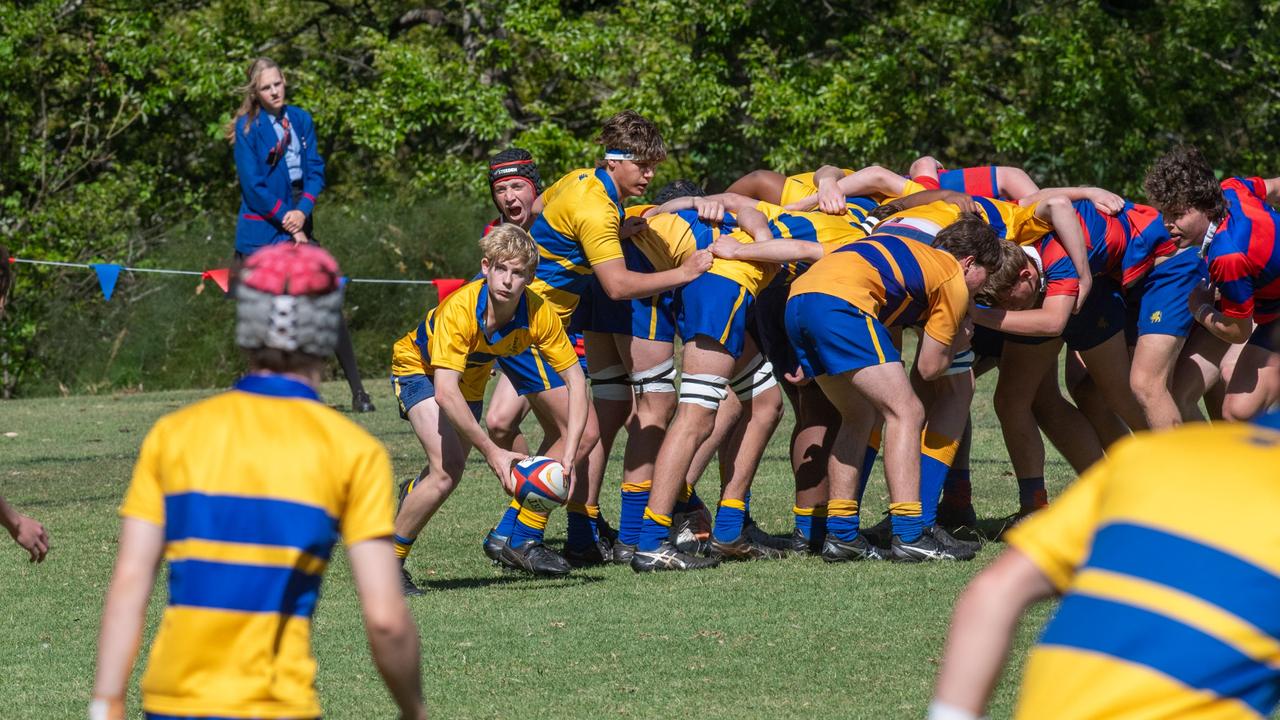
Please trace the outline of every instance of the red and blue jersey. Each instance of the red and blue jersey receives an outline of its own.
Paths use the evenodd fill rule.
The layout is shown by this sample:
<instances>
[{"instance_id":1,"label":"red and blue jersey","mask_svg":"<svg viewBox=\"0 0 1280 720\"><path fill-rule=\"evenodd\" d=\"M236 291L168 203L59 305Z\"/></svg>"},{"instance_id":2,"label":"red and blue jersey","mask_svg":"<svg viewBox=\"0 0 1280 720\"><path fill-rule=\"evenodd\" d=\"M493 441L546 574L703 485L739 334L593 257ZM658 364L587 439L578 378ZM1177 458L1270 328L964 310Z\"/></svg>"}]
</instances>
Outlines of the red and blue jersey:
<instances>
[{"instance_id":1,"label":"red and blue jersey","mask_svg":"<svg viewBox=\"0 0 1280 720\"><path fill-rule=\"evenodd\" d=\"M1153 266L1155 258L1174 254L1176 250L1160 215L1154 208L1126 201L1124 208L1118 216L1110 216L1098 210L1091 200L1079 200L1072 204L1080 223L1085 241L1088 261L1094 277L1109 276L1128 287L1145 276ZM1054 234L1049 234L1036 247L1042 261L1047 296L1078 294L1079 276L1065 250Z\"/></svg>"},{"instance_id":2,"label":"red and blue jersey","mask_svg":"<svg viewBox=\"0 0 1280 720\"><path fill-rule=\"evenodd\" d=\"M1280 215L1266 204L1266 189L1264 180L1259 177L1233 177L1221 183L1227 206L1227 215L1219 225L1208 249L1207 256L1210 278L1220 291L1222 312L1228 317L1241 319L1251 317L1261 324L1280 318L1280 255L1277 251L1277 232L1280 228Z\"/></svg>"},{"instance_id":3,"label":"red and blue jersey","mask_svg":"<svg viewBox=\"0 0 1280 720\"><path fill-rule=\"evenodd\" d=\"M937 179L927 176L910 178L915 182L931 190L945 189L974 196L1006 200L1012 199L1001 192L997 177L998 166L981 166L949 170L939 169Z\"/></svg>"}]
</instances>

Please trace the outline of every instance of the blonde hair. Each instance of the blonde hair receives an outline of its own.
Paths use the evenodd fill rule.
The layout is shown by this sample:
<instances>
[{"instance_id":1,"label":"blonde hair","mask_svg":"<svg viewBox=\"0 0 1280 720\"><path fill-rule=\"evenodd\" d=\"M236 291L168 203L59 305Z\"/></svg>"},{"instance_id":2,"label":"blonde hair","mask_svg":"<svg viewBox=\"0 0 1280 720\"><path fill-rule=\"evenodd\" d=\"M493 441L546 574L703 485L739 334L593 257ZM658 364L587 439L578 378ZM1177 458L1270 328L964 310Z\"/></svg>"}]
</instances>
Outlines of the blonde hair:
<instances>
[{"instance_id":1,"label":"blonde hair","mask_svg":"<svg viewBox=\"0 0 1280 720\"><path fill-rule=\"evenodd\" d=\"M280 70L278 64L269 58L260 57L253 60L246 69L246 83L238 87L237 91L242 95L242 101L233 116L224 128L224 136L229 143L234 144L236 140L236 126L239 118L248 115L250 121L254 120L260 109L260 103L257 92L259 80L263 72L271 69ZM246 135L249 128L246 124Z\"/></svg>"},{"instance_id":2,"label":"blonde hair","mask_svg":"<svg viewBox=\"0 0 1280 720\"><path fill-rule=\"evenodd\" d=\"M479 243L483 258L491 264L511 260L522 261L525 265L527 273L531 277L539 261L538 247L528 232L518 225L509 223L504 223L495 227L486 235L482 237Z\"/></svg>"}]
</instances>

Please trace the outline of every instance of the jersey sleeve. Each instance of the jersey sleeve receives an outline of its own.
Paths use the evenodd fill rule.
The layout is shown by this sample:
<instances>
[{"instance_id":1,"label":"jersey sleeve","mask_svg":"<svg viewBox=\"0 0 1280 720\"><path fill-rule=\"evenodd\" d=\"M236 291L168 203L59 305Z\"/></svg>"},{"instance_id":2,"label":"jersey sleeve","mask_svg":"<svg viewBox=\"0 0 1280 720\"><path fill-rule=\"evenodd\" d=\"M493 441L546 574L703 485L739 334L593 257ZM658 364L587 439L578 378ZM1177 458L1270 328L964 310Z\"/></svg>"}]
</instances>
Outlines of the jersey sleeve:
<instances>
[{"instance_id":1,"label":"jersey sleeve","mask_svg":"<svg viewBox=\"0 0 1280 720\"><path fill-rule=\"evenodd\" d=\"M145 521L160 526L165 524L164 496L160 476L162 464L161 454L164 443L162 421L150 431L144 440L135 466L130 484L120 509L121 516Z\"/></svg>"},{"instance_id":2,"label":"jersey sleeve","mask_svg":"<svg viewBox=\"0 0 1280 720\"><path fill-rule=\"evenodd\" d=\"M365 436L351 463L351 474L346 501L339 523L343 542L349 547L356 543L375 538L387 537L393 534L393 511L391 490L393 477L389 457L383 446L371 437Z\"/></svg>"},{"instance_id":3,"label":"jersey sleeve","mask_svg":"<svg viewBox=\"0 0 1280 720\"><path fill-rule=\"evenodd\" d=\"M929 313L924 322L924 332L932 338L946 346L950 346L954 340L961 322L968 310L969 292L964 280L964 273L958 270L945 281L933 296L929 309Z\"/></svg>"},{"instance_id":4,"label":"jersey sleeve","mask_svg":"<svg viewBox=\"0 0 1280 720\"><path fill-rule=\"evenodd\" d=\"M1052 582L1059 591L1065 590L1088 555L1098 520L1101 493L1110 471L1110 461L1105 460L1096 464L1049 506L1035 513L1012 529L1006 536L1008 544L1028 557Z\"/></svg>"},{"instance_id":5,"label":"jersey sleeve","mask_svg":"<svg viewBox=\"0 0 1280 720\"><path fill-rule=\"evenodd\" d=\"M1243 252L1234 251L1209 259L1209 272L1211 280L1220 289L1222 311L1227 317L1240 319L1253 317L1254 311L1254 269L1248 258Z\"/></svg>"},{"instance_id":6,"label":"jersey sleeve","mask_svg":"<svg viewBox=\"0 0 1280 720\"><path fill-rule=\"evenodd\" d=\"M1254 197L1261 202L1266 203L1267 193L1265 181L1262 177L1235 177L1227 182L1238 186L1232 189L1240 191L1246 192Z\"/></svg>"},{"instance_id":7,"label":"jersey sleeve","mask_svg":"<svg viewBox=\"0 0 1280 720\"><path fill-rule=\"evenodd\" d=\"M1046 297L1065 295L1075 296L1079 294L1079 275L1074 265L1059 241L1053 235L1043 239L1039 247L1043 266Z\"/></svg>"},{"instance_id":8,"label":"jersey sleeve","mask_svg":"<svg viewBox=\"0 0 1280 720\"><path fill-rule=\"evenodd\" d=\"M578 356L569 340L560 317L548 303L539 302L530 319L530 330L533 343L540 351L554 370L559 373L578 362Z\"/></svg>"},{"instance_id":9,"label":"jersey sleeve","mask_svg":"<svg viewBox=\"0 0 1280 720\"><path fill-rule=\"evenodd\" d=\"M1176 247L1163 223L1161 215L1152 208L1141 206L1135 206L1125 211L1125 216L1129 224L1130 234L1121 263L1122 267L1122 284L1128 286L1147 273L1153 266L1155 258L1170 255L1176 251Z\"/></svg>"},{"instance_id":10,"label":"jersey sleeve","mask_svg":"<svg viewBox=\"0 0 1280 720\"><path fill-rule=\"evenodd\" d=\"M593 266L623 257L619 236L620 226L620 219L618 211L611 201L606 199L602 202L594 203L592 209L582 208L579 214L577 225L578 240L589 263Z\"/></svg>"},{"instance_id":11,"label":"jersey sleeve","mask_svg":"<svg viewBox=\"0 0 1280 720\"><path fill-rule=\"evenodd\" d=\"M474 344L478 328L471 303L461 302L462 296L458 296L458 301L442 303L436 310L432 333L428 344L430 363L433 367L465 372L467 366L467 358ZM486 292L482 287L479 292Z\"/></svg>"},{"instance_id":12,"label":"jersey sleeve","mask_svg":"<svg viewBox=\"0 0 1280 720\"><path fill-rule=\"evenodd\" d=\"M1023 245L1029 245L1039 241L1047 234L1054 230L1052 223L1037 216L1035 211L1039 204L1024 208L1012 203L999 202L998 206L1006 227L1005 237L1016 244Z\"/></svg>"}]
</instances>

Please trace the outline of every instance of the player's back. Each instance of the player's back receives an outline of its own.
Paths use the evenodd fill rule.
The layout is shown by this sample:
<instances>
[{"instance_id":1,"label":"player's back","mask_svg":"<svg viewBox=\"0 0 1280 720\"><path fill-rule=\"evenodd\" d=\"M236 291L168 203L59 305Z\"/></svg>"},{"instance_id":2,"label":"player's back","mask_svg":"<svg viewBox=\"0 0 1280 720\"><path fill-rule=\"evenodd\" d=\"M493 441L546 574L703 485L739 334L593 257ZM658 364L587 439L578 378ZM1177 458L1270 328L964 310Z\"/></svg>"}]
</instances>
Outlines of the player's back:
<instances>
[{"instance_id":1,"label":"player's back","mask_svg":"<svg viewBox=\"0 0 1280 720\"><path fill-rule=\"evenodd\" d=\"M1037 217L1035 205L1023 207L1015 203L976 196L972 198L978 206L978 215L990 225L999 237L1021 245L1028 245L1036 242L1054 229L1051 224ZM940 200L910 208L897 212L876 227L875 233L891 233L904 238L912 238L928 243L942 229L959 219L962 213L958 206L950 202ZM910 228L919 232L913 237Z\"/></svg>"},{"instance_id":2,"label":"player's back","mask_svg":"<svg viewBox=\"0 0 1280 720\"><path fill-rule=\"evenodd\" d=\"M1165 433L1140 435L1121 444L1053 506L1011 533L1010 543L1029 556L1066 594L1030 657L1018 709L1018 718L1252 718L1269 716L1280 697L1280 535L1274 512L1280 501L1280 431L1249 424L1193 424Z\"/></svg>"},{"instance_id":3,"label":"player's back","mask_svg":"<svg viewBox=\"0 0 1280 720\"><path fill-rule=\"evenodd\" d=\"M212 714L272 717L317 717L320 713L313 687L315 663L310 650L310 619L316 607L323 573L340 532L347 544L391 534L390 465L384 449L364 429L323 404L309 387L286 377L250 375L228 391L162 418L146 439L122 513L164 526L169 571L169 600L141 687L147 712L180 716Z\"/></svg>"},{"instance_id":4,"label":"player's back","mask_svg":"<svg viewBox=\"0 0 1280 720\"><path fill-rule=\"evenodd\" d=\"M1280 221L1280 214L1266 203L1266 188L1263 178L1232 177L1221 184L1227 205L1227 214L1211 243L1206 257L1212 278L1222 289L1224 311L1230 317L1253 317L1259 322L1268 322L1280 316L1280 252L1276 252Z\"/></svg>"}]
</instances>

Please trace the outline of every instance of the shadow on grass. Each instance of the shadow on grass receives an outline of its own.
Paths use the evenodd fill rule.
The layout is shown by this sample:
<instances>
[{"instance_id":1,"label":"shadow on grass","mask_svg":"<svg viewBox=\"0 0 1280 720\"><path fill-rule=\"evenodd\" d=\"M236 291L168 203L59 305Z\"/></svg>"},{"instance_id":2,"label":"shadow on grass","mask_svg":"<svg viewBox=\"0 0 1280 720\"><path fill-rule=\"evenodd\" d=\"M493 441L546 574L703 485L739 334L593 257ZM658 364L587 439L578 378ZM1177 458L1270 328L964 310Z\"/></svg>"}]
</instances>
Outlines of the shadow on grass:
<instances>
[{"instance_id":1,"label":"shadow on grass","mask_svg":"<svg viewBox=\"0 0 1280 720\"><path fill-rule=\"evenodd\" d=\"M549 588L559 588L575 586L583 586L603 581L601 576L575 574L561 579L544 578L512 573L499 576L429 580L419 583L424 589L441 591L450 590L461 590L483 588L495 588L527 590Z\"/></svg>"}]
</instances>

